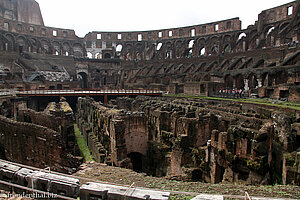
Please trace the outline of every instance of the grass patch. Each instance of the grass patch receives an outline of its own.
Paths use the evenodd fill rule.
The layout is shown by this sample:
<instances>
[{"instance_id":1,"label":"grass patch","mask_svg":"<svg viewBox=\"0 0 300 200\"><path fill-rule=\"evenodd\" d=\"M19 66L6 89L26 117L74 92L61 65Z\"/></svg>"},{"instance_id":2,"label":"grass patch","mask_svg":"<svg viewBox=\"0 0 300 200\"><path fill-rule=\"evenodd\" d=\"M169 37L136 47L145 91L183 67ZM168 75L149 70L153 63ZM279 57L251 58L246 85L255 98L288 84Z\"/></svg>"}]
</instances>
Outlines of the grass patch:
<instances>
[{"instance_id":1,"label":"grass patch","mask_svg":"<svg viewBox=\"0 0 300 200\"><path fill-rule=\"evenodd\" d=\"M276 107L281 108L287 108L296 110L300 110L300 103L298 102L278 102L266 99L254 99L250 98L244 99L245 98L233 99L229 98L213 97L199 96L195 96L179 94L167 94L169 95L164 95L165 97L169 97L188 98L200 99L209 100L228 101L238 102L251 103L251 104L264 105Z\"/></svg>"},{"instance_id":2,"label":"grass patch","mask_svg":"<svg viewBox=\"0 0 300 200\"><path fill-rule=\"evenodd\" d=\"M86 146L86 142L77 125L78 124L74 124L74 128L76 139L78 145L82 156L83 156L84 160L84 162L94 161L93 156L92 156L90 151L87 145Z\"/></svg>"}]
</instances>

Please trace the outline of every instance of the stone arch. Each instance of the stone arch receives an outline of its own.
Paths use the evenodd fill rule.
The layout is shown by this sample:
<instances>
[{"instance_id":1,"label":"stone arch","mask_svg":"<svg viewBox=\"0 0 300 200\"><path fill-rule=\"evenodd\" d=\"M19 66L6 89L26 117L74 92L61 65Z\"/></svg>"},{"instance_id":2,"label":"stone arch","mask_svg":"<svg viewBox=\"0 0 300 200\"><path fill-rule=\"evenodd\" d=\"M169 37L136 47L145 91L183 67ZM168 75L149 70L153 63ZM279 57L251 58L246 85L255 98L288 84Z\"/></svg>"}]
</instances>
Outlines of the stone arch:
<instances>
[{"instance_id":1,"label":"stone arch","mask_svg":"<svg viewBox=\"0 0 300 200\"><path fill-rule=\"evenodd\" d=\"M5 45L4 49L7 51L14 51L15 49L15 39L13 35L11 34L6 34L4 37L3 35L4 39L4 45Z\"/></svg>"},{"instance_id":2,"label":"stone arch","mask_svg":"<svg viewBox=\"0 0 300 200\"><path fill-rule=\"evenodd\" d=\"M287 83L288 79L288 75L287 72L283 71L278 71L280 72L276 72L274 78L275 76L275 83L276 85L283 84Z\"/></svg>"},{"instance_id":3,"label":"stone arch","mask_svg":"<svg viewBox=\"0 0 300 200\"><path fill-rule=\"evenodd\" d=\"M207 74L203 77L203 81L211 81L211 77L210 74Z\"/></svg>"},{"instance_id":4,"label":"stone arch","mask_svg":"<svg viewBox=\"0 0 300 200\"><path fill-rule=\"evenodd\" d=\"M78 43L74 43L76 44L73 44L73 53L74 51L73 55L77 57L83 57L83 54L84 52L82 44Z\"/></svg>"},{"instance_id":5,"label":"stone arch","mask_svg":"<svg viewBox=\"0 0 300 200\"><path fill-rule=\"evenodd\" d=\"M199 53L197 54L200 56L204 56L206 53L206 40L203 38L201 38L197 40L197 44L199 52L198 50Z\"/></svg>"},{"instance_id":6,"label":"stone arch","mask_svg":"<svg viewBox=\"0 0 300 200\"><path fill-rule=\"evenodd\" d=\"M184 55L182 56L189 58L189 57L193 57L194 51L193 51L195 44L195 40L193 39L189 39L187 42L187 47L185 51L184 50Z\"/></svg>"},{"instance_id":7,"label":"stone arch","mask_svg":"<svg viewBox=\"0 0 300 200\"><path fill-rule=\"evenodd\" d=\"M249 83L248 81L248 85L249 89L256 89L258 86L257 76L255 74L251 73L248 77Z\"/></svg>"},{"instance_id":8,"label":"stone arch","mask_svg":"<svg viewBox=\"0 0 300 200\"><path fill-rule=\"evenodd\" d=\"M252 30L249 34L249 44L248 49L255 49L259 44L259 42L258 33L256 29Z\"/></svg>"},{"instance_id":9,"label":"stone arch","mask_svg":"<svg viewBox=\"0 0 300 200\"><path fill-rule=\"evenodd\" d=\"M41 40L41 49L42 53L46 53L46 54L50 53L50 42L46 40Z\"/></svg>"},{"instance_id":10,"label":"stone arch","mask_svg":"<svg viewBox=\"0 0 300 200\"><path fill-rule=\"evenodd\" d=\"M58 41L53 41L52 44L53 50L53 54L57 55L61 55L61 48L62 50L61 45Z\"/></svg>"},{"instance_id":11,"label":"stone arch","mask_svg":"<svg viewBox=\"0 0 300 200\"><path fill-rule=\"evenodd\" d=\"M272 79L271 75L267 72L263 73L261 77L262 77L262 86L267 87L272 86Z\"/></svg>"},{"instance_id":12,"label":"stone arch","mask_svg":"<svg viewBox=\"0 0 300 200\"><path fill-rule=\"evenodd\" d=\"M22 51L29 51L28 44L28 43L27 39L23 36L18 36L16 41L17 47L20 51L20 48L22 48Z\"/></svg>"},{"instance_id":13,"label":"stone arch","mask_svg":"<svg viewBox=\"0 0 300 200\"><path fill-rule=\"evenodd\" d=\"M41 46L40 41L38 39L34 38L31 38L28 40L28 44L31 48L31 52L33 52L40 53L41 49L40 50Z\"/></svg>"},{"instance_id":14,"label":"stone arch","mask_svg":"<svg viewBox=\"0 0 300 200\"><path fill-rule=\"evenodd\" d=\"M210 50L209 48L210 52L208 52L212 55L218 55L219 53L219 40L218 42L219 38L217 36L213 36L215 37L210 38Z\"/></svg>"},{"instance_id":15,"label":"stone arch","mask_svg":"<svg viewBox=\"0 0 300 200\"><path fill-rule=\"evenodd\" d=\"M288 22L283 22L283 23L279 25L279 30L282 31L287 27L288 27L290 23Z\"/></svg>"},{"instance_id":16,"label":"stone arch","mask_svg":"<svg viewBox=\"0 0 300 200\"><path fill-rule=\"evenodd\" d=\"M184 47L183 43L184 44L182 40L176 40L175 43L175 54L176 58L180 58L184 53Z\"/></svg>"},{"instance_id":17,"label":"stone arch","mask_svg":"<svg viewBox=\"0 0 300 200\"><path fill-rule=\"evenodd\" d=\"M129 157L132 165L132 170L138 172L142 172L143 170L144 155L139 152L131 152L126 156Z\"/></svg>"},{"instance_id":18,"label":"stone arch","mask_svg":"<svg viewBox=\"0 0 300 200\"><path fill-rule=\"evenodd\" d=\"M162 84L167 85L169 85L171 81L171 78L167 76L163 78L162 79Z\"/></svg>"},{"instance_id":19,"label":"stone arch","mask_svg":"<svg viewBox=\"0 0 300 200\"><path fill-rule=\"evenodd\" d=\"M173 50L172 52L173 46L174 45L170 42L166 42L164 46L165 46L164 51L165 49L164 56L165 54L165 59L172 59L173 55Z\"/></svg>"},{"instance_id":20,"label":"stone arch","mask_svg":"<svg viewBox=\"0 0 300 200\"><path fill-rule=\"evenodd\" d=\"M126 44L125 49L124 47L124 52L125 56L124 54L125 60L132 60L133 48L134 47L130 44Z\"/></svg>"},{"instance_id":21,"label":"stone arch","mask_svg":"<svg viewBox=\"0 0 300 200\"><path fill-rule=\"evenodd\" d=\"M70 55L71 51L71 46L69 42L63 42L62 47L62 54L67 56Z\"/></svg>"},{"instance_id":22,"label":"stone arch","mask_svg":"<svg viewBox=\"0 0 300 200\"><path fill-rule=\"evenodd\" d=\"M237 41L235 47L235 51L238 52L242 52L247 50L247 45L246 47L247 43L246 42L247 38L247 34L244 32L240 33L237 37Z\"/></svg>"},{"instance_id":23,"label":"stone arch","mask_svg":"<svg viewBox=\"0 0 300 200\"><path fill-rule=\"evenodd\" d=\"M232 89L233 87L234 80L232 76L230 75L226 75L224 78L225 88L228 89Z\"/></svg>"},{"instance_id":24,"label":"stone arch","mask_svg":"<svg viewBox=\"0 0 300 200\"><path fill-rule=\"evenodd\" d=\"M107 51L104 55L104 59L108 59L112 58L112 55L108 52Z\"/></svg>"},{"instance_id":25,"label":"stone arch","mask_svg":"<svg viewBox=\"0 0 300 200\"><path fill-rule=\"evenodd\" d=\"M245 86L244 81L244 76L241 74L239 74L234 77L235 83L235 87L238 89L244 89Z\"/></svg>"},{"instance_id":26,"label":"stone arch","mask_svg":"<svg viewBox=\"0 0 300 200\"><path fill-rule=\"evenodd\" d=\"M88 88L88 76L86 72L81 72L77 73L77 76L80 80L80 86L83 90L84 89Z\"/></svg>"}]
</instances>

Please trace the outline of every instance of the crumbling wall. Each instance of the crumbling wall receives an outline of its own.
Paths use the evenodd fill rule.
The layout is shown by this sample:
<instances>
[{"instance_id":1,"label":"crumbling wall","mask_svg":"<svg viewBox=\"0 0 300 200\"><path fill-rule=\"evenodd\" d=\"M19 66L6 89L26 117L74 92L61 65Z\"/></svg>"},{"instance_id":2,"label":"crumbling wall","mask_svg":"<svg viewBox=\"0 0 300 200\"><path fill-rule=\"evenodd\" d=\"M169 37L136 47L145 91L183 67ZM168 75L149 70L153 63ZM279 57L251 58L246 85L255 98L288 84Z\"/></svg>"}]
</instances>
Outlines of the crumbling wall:
<instances>
[{"instance_id":1,"label":"crumbling wall","mask_svg":"<svg viewBox=\"0 0 300 200\"><path fill-rule=\"evenodd\" d=\"M298 183L299 179L298 165L299 161L298 152L299 145L297 141L299 137L296 126L291 126L296 120L296 111L290 111L288 115L281 111L275 111L270 108L230 102L188 99L138 97L134 99L121 98L111 101L112 104L106 107L89 99L81 99L78 109L78 119L85 123L91 134L98 134L108 119L110 128L105 128L105 133L110 136L106 150L111 155L110 159L122 166L127 167L135 163L129 153L134 150L142 153L147 148L147 154L140 159L143 166L143 171L156 176L166 176L172 179L189 180L202 180L213 183L224 182L238 182L249 184ZM128 129L137 129L128 138ZM101 115L90 114L96 109ZM95 107L90 105L99 104Z\"/></svg>"},{"instance_id":2,"label":"crumbling wall","mask_svg":"<svg viewBox=\"0 0 300 200\"><path fill-rule=\"evenodd\" d=\"M23 122L19 122L0 116L0 131L1 135L0 142L1 149L4 149L3 155L5 159L11 161L33 166L40 168L50 167L52 170L66 173L73 172L74 168L78 167L80 163L78 159L74 157L66 151L61 135L57 132L46 127L30 123Z\"/></svg>"}]
</instances>

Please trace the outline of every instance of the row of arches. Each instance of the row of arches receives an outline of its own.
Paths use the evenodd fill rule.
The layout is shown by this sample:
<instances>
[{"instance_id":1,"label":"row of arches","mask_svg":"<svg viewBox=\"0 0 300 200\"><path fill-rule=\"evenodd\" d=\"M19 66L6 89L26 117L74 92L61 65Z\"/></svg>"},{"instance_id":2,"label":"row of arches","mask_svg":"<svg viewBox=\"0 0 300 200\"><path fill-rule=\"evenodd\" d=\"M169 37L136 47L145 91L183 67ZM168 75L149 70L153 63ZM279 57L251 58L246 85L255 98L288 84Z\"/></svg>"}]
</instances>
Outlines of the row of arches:
<instances>
[{"instance_id":1,"label":"row of arches","mask_svg":"<svg viewBox=\"0 0 300 200\"><path fill-rule=\"evenodd\" d=\"M3 33L0 37L0 50L5 51L20 51L20 48L22 51L29 52L39 53L46 54L61 55L70 56L83 57L85 53L85 49L82 43L75 41L68 41L52 40L45 38L39 38L29 37L29 38L23 35L16 35L9 33Z\"/></svg>"},{"instance_id":2,"label":"row of arches","mask_svg":"<svg viewBox=\"0 0 300 200\"><path fill-rule=\"evenodd\" d=\"M124 60L141 60L164 59L173 59L187 57L197 57L206 56L223 55L225 54L243 52L248 50L272 47L291 42L291 38L293 38L294 31L288 31L288 27L291 25L289 20L282 22L278 22L271 24L265 25L262 30L258 30L259 26L252 26L245 30L236 31L211 35L192 37L187 38L167 39L155 41L136 41L138 42L117 41L113 49L113 53L111 53L111 57L118 57ZM91 53L88 57L92 57Z\"/></svg>"}]
</instances>

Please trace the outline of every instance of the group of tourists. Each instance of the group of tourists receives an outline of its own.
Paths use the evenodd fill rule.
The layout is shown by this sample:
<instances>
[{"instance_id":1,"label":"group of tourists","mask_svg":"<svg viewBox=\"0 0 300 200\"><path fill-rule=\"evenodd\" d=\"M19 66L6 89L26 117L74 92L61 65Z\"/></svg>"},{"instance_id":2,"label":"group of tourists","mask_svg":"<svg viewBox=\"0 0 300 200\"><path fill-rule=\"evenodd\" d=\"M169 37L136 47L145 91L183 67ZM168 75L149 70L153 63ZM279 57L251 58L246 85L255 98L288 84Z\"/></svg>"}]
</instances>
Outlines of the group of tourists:
<instances>
[{"instance_id":1,"label":"group of tourists","mask_svg":"<svg viewBox=\"0 0 300 200\"><path fill-rule=\"evenodd\" d=\"M239 98L243 98L245 94L245 91L243 89L239 89L235 88L236 89L222 89L224 90L220 89L219 91L219 95L222 97L226 97Z\"/></svg>"}]
</instances>

